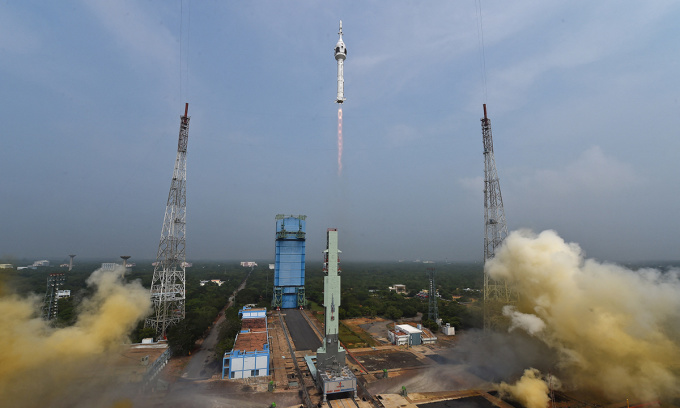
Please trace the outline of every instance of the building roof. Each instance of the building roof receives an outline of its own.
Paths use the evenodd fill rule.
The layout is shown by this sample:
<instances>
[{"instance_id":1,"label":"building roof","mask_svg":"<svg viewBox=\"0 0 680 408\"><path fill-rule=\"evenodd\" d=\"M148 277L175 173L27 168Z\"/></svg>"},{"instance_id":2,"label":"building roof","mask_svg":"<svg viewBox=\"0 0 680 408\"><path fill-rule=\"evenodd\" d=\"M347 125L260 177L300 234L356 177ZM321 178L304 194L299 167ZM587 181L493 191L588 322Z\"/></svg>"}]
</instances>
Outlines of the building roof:
<instances>
[{"instance_id":1,"label":"building roof","mask_svg":"<svg viewBox=\"0 0 680 408\"><path fill-rule=\"evenodd\" d=\"M264 350L266 345L268 344L268 336L267 332L247 332L245 333L239 333L237 336L236 341L233 347L233 350L251 352L260 350Z\"/></svg>"},{"instance_id":2,"label":"building roof","mask_svg":"<svg viewBox=\"0 0 680 408\"><path fill-rule=\"evenodd\" d=\"M248 318L242 320L242 326L241 330L248 330L248 329L252 332L261 332L266 330L266 318Z\"/></svg>"},{"instance_id":3,"label":"building roof","mask_svg":"<svg viewBox=\"0 0 680 408\"><path fill-rule=\"evenodd\" d=\"M407 333L412 334L418 333L422 333L422 330L416 328L410 325L405 324L403 325L395 325L395 328Z\"/></svg>"}]
</instances>

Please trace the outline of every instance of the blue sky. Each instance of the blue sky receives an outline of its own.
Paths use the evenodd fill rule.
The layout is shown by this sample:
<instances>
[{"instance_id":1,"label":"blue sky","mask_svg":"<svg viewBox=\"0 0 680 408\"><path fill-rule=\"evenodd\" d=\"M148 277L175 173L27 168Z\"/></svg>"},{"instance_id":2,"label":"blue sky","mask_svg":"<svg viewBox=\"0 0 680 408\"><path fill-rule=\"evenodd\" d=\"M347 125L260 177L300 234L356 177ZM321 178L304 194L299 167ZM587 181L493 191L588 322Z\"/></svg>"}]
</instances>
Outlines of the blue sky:
<instances>
[{"instance_id":1,"label":"blue sky","mask_svg":"<svg viewBox=\"0 0 680 408\"><path fill-rule=\"evenodd\" d=\"M481 261L483 234L483 164L480 120L483 103L487 103L494 135L495 155L509 228L554 229L567 240L579 243L588 256L611 261L678 259L678 160L680 149L680 51L680 3L668 1L481 2L485 57L482 61L477 1L214 2L164 1L0 2L0 106L2 129L0 255L41 258L96 257L150 259L155 257L175 158L180 115L187 101L191 118L187 165L187 255L190 260L273 258L275 214L307 214L308 260L320 260L326 227L337 227L344 260L429 259L459 261ZM345 63L344 147L342 176L337 175L336 63L332 55L341 18L349 55Z\"/></svg>"}]
</instances>

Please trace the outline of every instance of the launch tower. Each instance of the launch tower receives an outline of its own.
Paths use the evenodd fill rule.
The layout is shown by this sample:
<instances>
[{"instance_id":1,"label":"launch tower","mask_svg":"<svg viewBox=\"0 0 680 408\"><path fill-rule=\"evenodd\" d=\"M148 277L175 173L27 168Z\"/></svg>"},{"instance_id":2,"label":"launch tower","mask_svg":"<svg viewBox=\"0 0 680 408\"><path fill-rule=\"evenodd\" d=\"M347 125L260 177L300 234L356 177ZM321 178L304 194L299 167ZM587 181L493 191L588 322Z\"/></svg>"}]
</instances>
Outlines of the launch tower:
<instances>
[{"instance_id":1,"label":"launch tower","mask_svg":"<svg viewBox=\"0 0 680 408\"><path fill-rule=\"evenodd\" d=\"M145 321L145 326L154 328L158 336L165 338L168 327L184 319L185 315L185 274L186 270L185 241L186 201L186 158L189 126L188 107L188 102L185 106L184 115L180 117L180 125L178 147L175 166L171 183L153 276L150 293L153 304L153 315Z\"/></svg>"},{"instance_id":2,"label":"launch tower","mask_svg":"<svg viewBox=\"0 0 680 408\"><path fill-rule=\"evenodd\" d=\"M484 116L481 120L483 141L484 166L484 194L485 224L484 247L484 262L494 257L496 251L501 245L508 233L500 187L499 180L496 169L490 120L487 116L486 104L483 104ZM485 271L484 276L484 325L487 329L493 326L493 315L500 311L496 309L500 306L514 302L517 295L508 286L506 282L491 279Z\"/></svg>"},{"instance_id":3,"label":"launch tower","mask_svg":"<svg viewBox=\"0 0 680 408\"><path fill-rule=\"evenodd\" d=\"M325 275L324 280L325 335L322 346L317 350L316 365L316 376L323 393L323 401L325 402L328 393L353 392L356 398L356 378L346 364L346 353L339 341L339 311L341 296L340 274L339 263L338 234L336 229L330 228L327 231L327 245L324 255L323 271Z\"/></svg>"},{"instance_id":4,"label":"launch tower","mask_svg":"<svg viewBox=\"0 0 680 408\"><path fill-rule=\"evenodd\" d=\"M274 285L272 307L278 309L301 308L305 306L305 244L306 215L297 216L278 214L276 218L275 262Z\"/></svg>"}]
</instances>

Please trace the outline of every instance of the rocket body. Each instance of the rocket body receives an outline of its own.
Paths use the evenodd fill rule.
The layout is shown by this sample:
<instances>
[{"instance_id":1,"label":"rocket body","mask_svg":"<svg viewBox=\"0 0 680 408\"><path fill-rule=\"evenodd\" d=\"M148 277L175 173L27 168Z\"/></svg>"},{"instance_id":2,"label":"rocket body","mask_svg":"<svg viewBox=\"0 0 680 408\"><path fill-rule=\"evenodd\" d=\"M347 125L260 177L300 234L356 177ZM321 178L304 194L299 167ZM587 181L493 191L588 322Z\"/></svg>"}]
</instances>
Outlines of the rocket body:
<instances>
[{"instance_id":1,"label":"rocket body","mask_svg":"<svg viewBox=\"0 0 680 408\"><path fill-rule=\"evenodd\" d=\"M347 49L343 41L342 36L342 21L340 21L339 35L339 39L335 47L334 52L335 58L337 62L337 96L335 102L341 104L346 100L344 96L344 74L343 69L344 65L344 61L347 55Z\"/></svg>"},{"instance_id":2,"label":"rocket body","mask_svg":"<svg viewBox=\"0 0 680 408\"><path fill-rule=\"evenodd\" d=\"M345 351L339 343L339 312L341 292L340 287L339 263L338 256L340 252L338 249L338 233L336 229L329 228L327 231L327 248L324 252L324 296L325 318L325 336L323 344L317 351L317 367L320 371L331 370L338 372L346 365L345 355Z\"/></svg>"}]
</instances>

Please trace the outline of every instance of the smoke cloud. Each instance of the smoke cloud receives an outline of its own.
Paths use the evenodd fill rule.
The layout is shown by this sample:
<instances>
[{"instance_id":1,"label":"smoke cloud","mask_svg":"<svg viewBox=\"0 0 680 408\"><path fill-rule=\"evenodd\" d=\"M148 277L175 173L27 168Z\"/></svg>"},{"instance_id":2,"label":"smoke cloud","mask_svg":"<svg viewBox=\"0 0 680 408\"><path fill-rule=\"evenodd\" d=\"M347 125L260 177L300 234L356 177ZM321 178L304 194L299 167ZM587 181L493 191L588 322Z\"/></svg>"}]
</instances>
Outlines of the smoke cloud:
<instances>
[{"instance_id":1,"label":"smoke cloud","mask_svg":"<svg viewBox=\"0 0 680 408\"><path fill-rule=\"evenodd\" d=\"M16 295L5 295L0 298L0 351L0 401L11 402L13 406L79 406L87 400L82 394L98 379L100 383L109 383L111 379L106 377L107 364L125 342L129 342L128 336L131 331L150 311L151 306L148 293L139 282L123 283L121 279L122 270L105 271L100 269L92 273L86 282L96 290L91 297L83 301L77 321L72 327L54 328L39 317L40 300L37 296L22 298Z\"/></svg>"},{"instance_id":2,"label":"smoke cloud","mask_svg":"<svg viewBox=\"0 0 680 408\"><path fill-rule=\"evenodd\" d=\"M513 385L502 382L498 387L501 398L509 396L519 402L524 406L528 408L547 408L549 400L549 385L547 381L541 377L540 372L535 368L525 369L524 376ZM551 384L554 390L559 388L559 381L553 377Z\"/></svg>"},{"instance_id":3,"label":"smoke cloud","mask_svg":"<svg viewBox=\"0 0 680 408\"><path fill-rule=\"evenodd\" d=\"M620 266L584 258L583 252L577 244L567 243L553 231L545 231L537 235L528 231L515 231L509 235L495 257L486 264L486 271L493 279L505 279L518 290L521 299L516 308L508 307L503 313L510 318L512 330L522 330L539 340L555 352L558 362L556 367L566 387L594 392L611 399L621 400L630 397L645 400L673 396L680 385L676 365L680 360L680 282L677 271L663 271L648 269L634 271ZM534 385L541 381L537 372L528 369L522 381Z\"/></svg>"}]
</instances>

